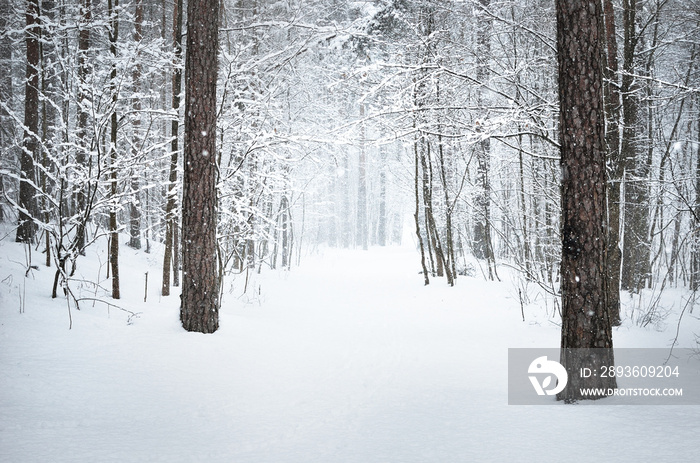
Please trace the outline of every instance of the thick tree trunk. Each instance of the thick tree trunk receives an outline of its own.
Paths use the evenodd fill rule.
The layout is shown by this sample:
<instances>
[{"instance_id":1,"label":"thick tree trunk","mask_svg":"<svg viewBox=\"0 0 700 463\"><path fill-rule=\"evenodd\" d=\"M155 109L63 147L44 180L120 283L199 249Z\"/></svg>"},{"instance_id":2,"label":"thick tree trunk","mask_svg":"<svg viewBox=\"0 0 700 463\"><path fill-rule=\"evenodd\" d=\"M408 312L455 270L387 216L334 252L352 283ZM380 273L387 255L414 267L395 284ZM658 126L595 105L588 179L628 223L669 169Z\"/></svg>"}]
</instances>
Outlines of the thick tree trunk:
<instances>
[{"instance_id":1,"label":"thick tree trunk","mask_svg":"<svg viewBox=\"0 0 700 463\"><path fill-rule=\"evenodd\" d=\"M19 221L15 241L29 243L34 239L36 228L32 216L36 211L35 167L34 163L39 151L38 133L39 119L39 89L40 61L41 57L39 40L40 32L40 9L38 0L28 0L26 7L26 27L25 36L27 61L26 65L24 130L20 163L19 206Z\"/></svg>"},{"instance_id":2,"label":"thick tree trunk","mask_svg":"<svg viewBox=\"0 0 700 463\"><path fill-rule=\"evenodd\" d=\"M605 119L603 101L603 88L602 43L599 25L603 18L600 1L574 0L557 0L557 47L559 62L560 129L562 182L562 258L561 271L562 315L561 360L569 373L569 385L557 396L559 400L571 401L583 398L579 388L584 387L616 388L615 379L594 377L583 379L578 375L581 357L569 355L572 348L606 348L600 353L591 353L588 357L593 363L593 367L612 364L612 325L606 303L607 293L606 254L606 210Z\"/></svg>"},{"instance_id":3,"label":"thick tree trunk","mask_svg":"<svg viewBox=\"0 0 700 463\"><path fill-rule=\"evenodd\" d=\"M205 0L189 0L187 10L187 49L185 63L186 88L185 107L184 162L183 203L182 207L183 225L183 278L181 316L182 325L186 330L212 334L218 329L220 280L217 246L217 192L216 187L218 176L216 142L217 99L216 94L218 67L218 23L219 3Z\"/></svg>"}]
</instances>

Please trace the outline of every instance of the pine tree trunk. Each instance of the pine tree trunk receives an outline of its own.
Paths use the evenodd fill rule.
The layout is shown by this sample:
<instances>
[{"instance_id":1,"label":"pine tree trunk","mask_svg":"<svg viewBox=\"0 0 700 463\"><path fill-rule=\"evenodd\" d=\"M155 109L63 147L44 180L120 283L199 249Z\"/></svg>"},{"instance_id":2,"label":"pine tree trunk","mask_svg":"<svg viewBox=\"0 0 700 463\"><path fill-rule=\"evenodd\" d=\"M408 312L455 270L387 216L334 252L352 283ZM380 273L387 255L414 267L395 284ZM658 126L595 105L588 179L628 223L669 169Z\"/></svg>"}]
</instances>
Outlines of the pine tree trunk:
<instances>
[{"instance_id":1,"label":"pine tree trunk","mask_svg":"<svg viewBox=\"0 0 700 463\"><path fill-rule=\"evenodd\" d=\"M185 63L186 89L185 106L184 169L182 216L183 276L181 322L185 330L206 333L216 332L219 324L219 305L220 277L217 248L217 195L216 184L218 178L216 136L217 105L216 92L218 68L218 24L219 3L205 0L189 0L187 10L187 49Z\"/></svg>"},{"instance_id":2,"label":"pine tree trunk","mask_svg":"<svg viewBox=\"0 0 700 463\"><path fill-rule=\"evenodd\" d=\"M162 274L162 285L161 292L163 296L170 296L170 282L171 262L173 272L174 286L178 286L179 270L178 272L177 245L178 241L177 234L178 224L176 218L176 194L177 172L179 149L179 115L182 74L180 66L174 66L172 81L172 108L174 113L174 118L171 122L171 150L166 199L165 219L166 223L165 246ZM173 45L176 64L182 61L182 27L183 19L182 14L183 0L178 0L174 3L173 30Z\"/></svg>"},{"instance_id":3,"label":"pine tree trunk","mask_svg":"<svg viewBox=\"0 0 700 463\"><path fill-rule=\"evenodd\" d=\"M15 125L9 113L4 107L0 107L0 150L7 153L13 153L14 149L12 148L14 135ZM13 107L14 91L11 72L4 72L0 74L0 101L6 102L9 107ZM12 37L8 34L0 34L0 65L4 69L8 70L12 68ZM11 14L11 4L10 0L0 0L0 31L8 30L8 20ZM5 196L5 190L3 176L0 176L0 223L5 220L5 211L3 207Z\"/></svg>"},{"instance_id":4,"label":"pine tree trunk","mask_svg":"<svg viewBox=\"0 0 700 463\"><path fill-rule=\"evenodd\" d=\"M114 60L110 75L110 90L112 94L112 105L110 135L110 167L109 171L111 204L109 214L110 248L110 261L112 273L112 297L120 300L119 259L119 237L117 216L118 208L117 142L118 129L117 104L118 99L117 66L116 60L117 56L118 26L118 12L119 4L118 0L108 0L108 13L110 26L109 31L110 52Z\"/></svg>"},{"instance_id":5,"label":"pine tree trunk","mask_svg":"<svg viewBox=\"0 0 700 463\"><path fill-rule=\"evenodd\" d=\"M20 155L19 216L19 222L16 234L16 242L30 243L34 239L36 228L32 216L36 211L35 190L35 170L34 163L39 151L38 135L39 121L39 103L40 45L39 40L41 27L40 22L40 9L38 0L28 0L26 7L26 29L25 33L26 51L26 74L25 88L23 148Z\"/></svg>"},{"instance_id":6,"label":"pine tree trunk","mask_svg":"<svg viewBox=\"0 0 700 463\"><path fill-rule=\"evenodd\" d=\"M181 258L180 233L181 228L179 219L175 218L173 221L173 249L172 256L173 286L176 287L180 287L180 282Z\"/></svg>"},{"instance_id":7,"label":"pine tree trunk","mask_svg":"<svg viewBox=\"0 0 700 463\"><path fill-rule=\"evenodd\" d=\"M557 0L557 47L559 62L560 132L562 181L562 254L561 273L562 315L561 360L569 374L569 384L558 396L559 400L574 401L582 398L579 387L616 388L615 378L580 378L578 371L583 357L570 354L572 348L606 348L598 353L591 351L588 357L593 366L612 365L612 325L606 303L607 293L606 254L606 210L605 119L603 101L603 85L602 46L599 24L603 20L600 1L590 2L586 0Z\"/></svg>"},{"instance_id":8,"label":"pine tree trunk","mask_svg":"<svg viewBox=\"0 0 700 463\"><path fill-rule=\"evenodd\" d=\"M12 38L10 34L0 34L0 65L4 71L0 75L0 100L6 103L8 107L13 108L14 91L11 72L13 55ZM13 135L15 128L15 124L5 106L0 106L0 149L10 151L13 143ZM8 31L12 7L10 0L0 0L0 31ZM4 199L4 190L0 184L0 202ZM0 206L0 223L3 219L3 210Z\"/></svg>"},{"instance_id":9,"label":"pine tree trunk","mask_svg":"<svg viewBox=\"0 0 700 463\"><path fill-rule=\"evenodd\" d=\"M625 168L624 181L624 234L621 276L621 288L636 293L644 287L649 277L648 271L650 250L649 235L649 204L648 181L650 173L650 167L641 142L641 131L642 127L640 113L640 89L633 76L637 70L635 65L636 47L638 40L636 28L637 0L623 0L624 31L623 72L621 87L623 114L623 128L621 146L621 158Z\"/></svg>"},{"instance_id":10,"label":"pine tree trunk","mask_svg":"<svg viewBox=\"0 0 700 463\"><path fill-rule=\"evenodd\" d=\"M90 92L88 86L88 76L90 72L87 53L90 47L90 24L92 20L92 0L81 0L81 13L78 36L78 63L77 118L76 137L77 141L76 154L76 161L77 167L87 174L90 161L89 155L90 149L90 143L88 139L88 129L90 113L89 104ZM89 185L79 185L76 195L76 201L79 211L83 216L78 223L76 231L76 246L80 254L84 256L85 242L86 211L88 201Z\"/></svg>"},{"instance_id":11,"label":"pine tree trunk","mask_svg":"<svg viewBox=\"0 0 700 463\"><path fill-rule=\"evenodd\" d=\"M133 134L132 145L132 156L135 162L140 155L142 142L141 137L141 101L139 93L141 89L141 64L139 55L137 50L135 62L132 73L133 87L132 91L137 93L132 102L132 109L134 113L134 119L132 123ZM141 212L140 189L140 173L137 168L132 174L131 179L130 212L130 235L129 246L135 249L141 249ZM136 0L135 4L134 23L134 32L133 36L138 51L142 38L143 10L143 0Z\"/></svg>"},{"instance_id":12,"label":"pine tree trunk","mask_svg":"<svg viewBox=\"0 0 700 463\"><path fill-rule=\"evenodd\" d=\"M488 265L489 279L494 280L495 262L495 256L491 239L491 215L490 157L491 146L489 138L484 138L477 148L477 171L476 182L477 193L475 199L476 214L473 233L475 256L480 259L485 259ZM477 79L485 85L489 76L488 63L491 53L490 35L492 27L491 17L486 12L490 6L490 0L480 0L480 8L478 12L480 18L477 28ZM478 106L484 106L486 101L484 90L479 89L477 99ZM477 130L483 130L480 126Z\"/></svg>"},{"instance_id":13,"label":"pine tree trunk","mask_svg":"<svg viewBox=\"0 0 700 463\"><path fill-rule=\"evenodd\" d=\"M608 303L611 319L616 327L621 324L620 309L620 270L622 258L620 247L620 196L621 180L623 173L623 164L620 158L620 94L618 86L618 63L615 18L612 0L604 0L604 28L607 64L604 75L608 83L605 87L606 139L608 150L608 195L607 199L608 213L607 254L608 289Z\"/></svg>"}]
</instances>

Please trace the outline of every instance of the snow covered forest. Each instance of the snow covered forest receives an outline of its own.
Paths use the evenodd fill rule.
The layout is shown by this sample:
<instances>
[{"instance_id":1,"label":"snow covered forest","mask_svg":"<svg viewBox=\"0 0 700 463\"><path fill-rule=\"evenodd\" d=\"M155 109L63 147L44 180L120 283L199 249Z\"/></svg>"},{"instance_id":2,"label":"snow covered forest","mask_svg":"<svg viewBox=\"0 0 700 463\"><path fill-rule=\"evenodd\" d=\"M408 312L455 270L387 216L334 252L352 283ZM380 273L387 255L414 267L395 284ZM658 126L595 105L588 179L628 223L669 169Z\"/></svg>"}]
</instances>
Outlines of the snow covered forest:
<instances>
[{"instance_id":1,"label":"snow covered forest","mask_svg":"<svg viewBox=\"0 0 700 463\"><path fill-rule=\"evenodd\" d=\"M445 2L380 1L374 2L222 2L219 23L219 78L217 91L218 239L222 269L226 275L292 265L304 252L322 244L353 249L399 242L407 215L414 215L426 284L442 277L451 285L461 275L477 274L497 280L499 266L516 267L526 279L556 293L561 248L556 59L553 5L549 2L490 2L485 0ZM182 6L179 2L44 2L34 11L31 2L2 1L2 219L17 222L18 211L31 216L46 263L70 266L98 236L121 230L129 235L127 246L148 251L153 243L166 243L162 291L167 295L171 284L166 268L178 265L183 93ZM642 1L606 2L609 75L609 175L610 255L619 268L621 289L636 293L645 288L681 285L695 291L700 283L697 214L699 113L696 87L697 9L692 2ZM30 181L19 182L28 167L33 171ZM26 183L28 200L23 204L20 191Z\"/></svg>"},{"instance_id":2,"label":"snow covered forest","mask_svg":"<svg viewBox=\"0 0 700 463\"><path fill-rule=\"evenodd\" d=\"M556 295L560 256L560 181L554 4L550 2L486 1L422 2L414 1L321 2L222 1L219 22L219 69L217 90L218 240L222 270L227 275L291 266L318 245L355 248L398 243L407 225L418 233L425 284L475 274L497 280L500 266L518 269L525 284L534 283ZM1 1L2 218L11 223L28 214L46 264L67 268L100 236L118 231L129 234L128 247L150 251L152 243L166 243L162 292L178 284L179 246L183 113L183 5L178 2L143 1L96 3L86 1L32 2ZM699 117L697 83L697 9L693 2L640 1L605 2L608 73L609 255L622 291L679 286L694 290L700 285L697 213ZM406 215L416 216L415 223L406 224ZM28 168L32 178L20 182Z\"/></svg>"},{"instance_id":3,"label":"snow covered forest","mask_svg":"<svg viewBox=\"0 0 700 463\"><path fill-rule=\"evenodd\" d=\"M220 0L0 0L0 365L9 372L1 381L0 461L456 461L466 455L477 461L518 461L541 460L533 440L576 462L563 443L544 443L534 429L518 435L511 446L474 450L469 444L499 445L474 422L464 427L455 407L474 407L458 390L481 401L471 412L495 433L506 426L530 427L529 420L556 433L579 432L570 424L580 419L604 445L595 450L574 443L581 455L599 455L616 442L597 423L600 407L559 407L542 411L502 406L506 347L613 347L680 347L698 348L700 337L696 295L700 285L700 7L697 0L367 0ZM612 461L648 461L652 452L680 461L700 449L686 408L615 408L604 420L631 441L659 420L665 431L632 451L619 450ZM231 431L230 442L217 436L209 454L198 455L188 439L171 444L190 422ZM134 448L105 444L101 429L130 436ZM91 426L84 450L72 454L70 432ZM17 437L36 427L43 451ZM190 337L181 329L217 334L210 340ZM95 390L70 392L83 381ZM465 361L466 352L493 351ZM191 442L209 438L202 428ZM572 309L590 314L582 323ZM38 406L57 411L45 417Z\"/></svg>"}]
</instances>

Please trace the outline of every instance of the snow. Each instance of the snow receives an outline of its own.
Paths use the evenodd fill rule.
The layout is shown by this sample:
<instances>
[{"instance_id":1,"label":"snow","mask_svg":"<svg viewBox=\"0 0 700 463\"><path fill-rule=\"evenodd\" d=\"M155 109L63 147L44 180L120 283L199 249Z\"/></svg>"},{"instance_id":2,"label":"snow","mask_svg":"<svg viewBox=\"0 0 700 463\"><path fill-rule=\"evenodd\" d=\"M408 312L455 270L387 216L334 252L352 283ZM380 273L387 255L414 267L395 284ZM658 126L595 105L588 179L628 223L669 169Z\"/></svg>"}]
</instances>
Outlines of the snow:
<instances>
[{"instance_id":1,"label":"snow","mask_svg":"<svg viewBox=\"0 0 700 463\"><path fill-rule=\"evenodd\" d=\"M244 296L242 280L227 283L218 332L213 335L188 333L179 328L178 295L159 298L160 255L120 249L123 300L112 302L140 315L129 322L129 313L85 300L80 311L72 310L73 326L69 331L66 299L49 299L53 272L42 266L24 279L24 249L6 238L0 245L0 462L411 462L608 461L612 462L687 461L699 452L697 408L673 406L507 405L507 347L556 347L560 343L558 322L537 305L526 306L524 324L517 294L505 271L504 283L462 276L453 289L439 280L424 288L414 249L392 248L356 252L324 249L303 259L301 267L254 276ZM667 347L675 336L675 320L665 332L626 324L615 331L616 346ZM105 277L105 241L78 264L87 279ZM698 322L694 318L681 329L680 345L690 347ZM151 275L147 302L143 303L145 271ZM94 295L94 289L85 285L84 295ZM20 313L20 294L24 294L24 313Z\"/></svg>"}]
</instances>

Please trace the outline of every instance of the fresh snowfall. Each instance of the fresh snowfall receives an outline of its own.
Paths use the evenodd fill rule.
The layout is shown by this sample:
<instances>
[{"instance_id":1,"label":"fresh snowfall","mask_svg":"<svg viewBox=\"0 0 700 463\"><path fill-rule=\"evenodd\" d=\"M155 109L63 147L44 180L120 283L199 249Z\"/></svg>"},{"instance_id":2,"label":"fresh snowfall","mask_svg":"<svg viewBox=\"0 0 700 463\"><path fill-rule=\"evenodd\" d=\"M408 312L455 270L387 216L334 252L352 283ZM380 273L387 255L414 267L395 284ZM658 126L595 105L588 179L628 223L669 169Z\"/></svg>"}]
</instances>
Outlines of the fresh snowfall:
<instances>
[{"instance_id":1,"label":"fresh snowfall","mask_svg":"<svg viewBox=\"0 0 700 463\"><path fill-rule=\"evenodd\" d=\"M40 265L41 252L12 241L12 228L5 228L0 251L0 462L227 462L241 463L324 462L537 462L542 461L691 462L700 452L698 408L693 406L615 406L615 398L571 405L533 406L507 405L507 349L515 347L559 347L560 319L557 309L537 294L521 306L515 275L502 268L500 282L487 281L480 275L460 277L452 288L439 281L423 287L418 254L410 236L399 246L358 251L318 248L289 271L264 271L259 275L226 279L221 314L221 327L213 336L186 332L180 327L178 294L160 298L159 273L161 257L156 246L150 255L122 246L122 300L111 300L106 289L106 238L80 258L73 289L82 300L78 310L63 297L50 299L54 271ZM661 321L641 328L633 319L646 302L644 298L624 300L625 322L613 332L616 347L696 347L700 325L696 315L681 312L688 296L668 290L659 303L667 312ZM98 288L87 281L103 281Z\"/></svg>"}]
</instances>

